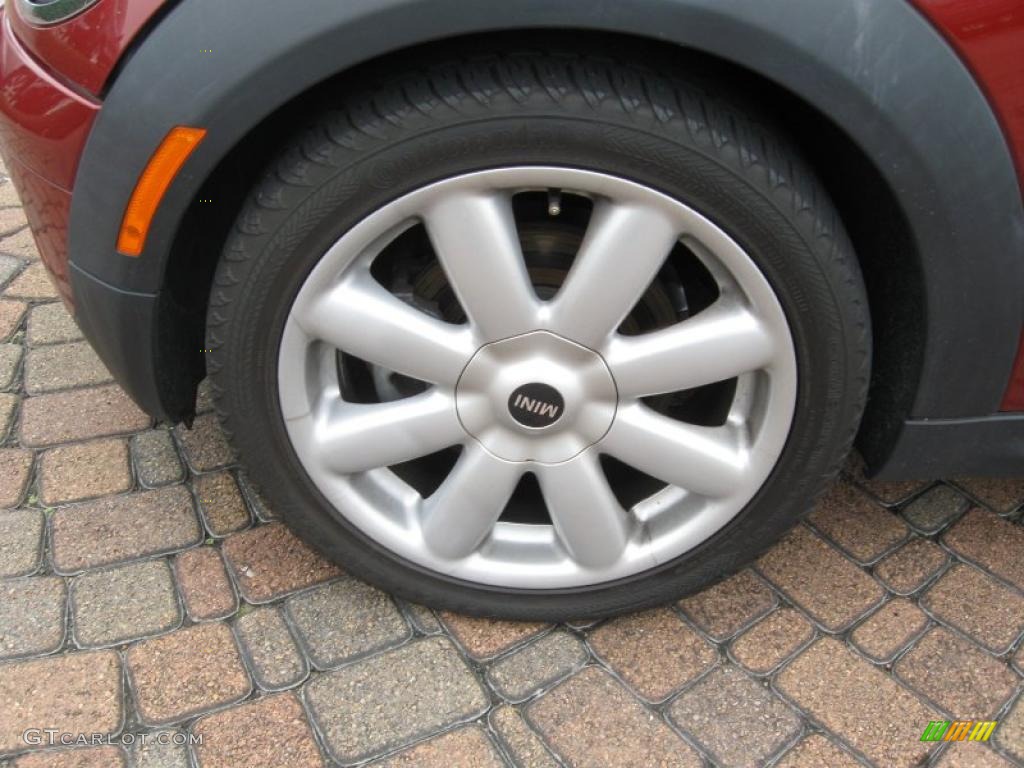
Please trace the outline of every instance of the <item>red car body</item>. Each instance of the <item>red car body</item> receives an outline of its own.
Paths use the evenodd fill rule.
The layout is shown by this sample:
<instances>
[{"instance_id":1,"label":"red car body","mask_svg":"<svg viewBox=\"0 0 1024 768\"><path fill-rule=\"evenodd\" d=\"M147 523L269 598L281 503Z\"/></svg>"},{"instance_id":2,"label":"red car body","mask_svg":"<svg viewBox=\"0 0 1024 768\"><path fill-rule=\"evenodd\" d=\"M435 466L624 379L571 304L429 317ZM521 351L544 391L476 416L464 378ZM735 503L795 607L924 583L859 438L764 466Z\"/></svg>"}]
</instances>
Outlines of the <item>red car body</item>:
<instances>
[{"instance_id":1,"label":"red car body","mask_svg":"<svg viewBox=\"0 0 1024 768\"><path fill-rule=\"evenodd\" d=\"M3 32L0 50L0 109L6 119L0 121L0 142L5 148L7 167L26 204L25 209L37 241L41 257L66 302L73 307L73 296L67 276L68 249L67 244L71 194L78 164L95 117L101 106L100 94L116 65L148 19L164 4L164 0L113 0L97 4L57 27L32 26L18 14L3 10Z\"/></svg>"},{"instance_id":2,"label":"red car body","mask_svg":"<svg viewBox=\"0 0 1024 768\"><path fill-rule=\"evenodd\" d=\"M1019 179L1024 190L1024 65L1020 64L1024 56L1024 3L1013 0L917 0L915 4L936 26L959 52L990 100L1005 132L1013 154ZM1022 334L1014 367L1002 404L1004 411L1024 411L1024 332Z\"/></svg>"},{"instance_id":3,"label":"red car body","mask_svg":"<svg viewBox=\"0 0 1024 768\"><path fill-rule=\"evenodd\" d=\"M1024 66L1020 63L1024 57L1024 4L1016 0L984 0L980 3L969 0L917 0L917 5L947 37L964 59L993 105L1002 125L1014 155L1018 175L1024 190ZM1024 411L1024 335L1023 333L1014 368L1002 405L1004 411Z\"/></svg>"},{"instance_id":4,"label":"red car body","mask_svg":"<svg viewBox=\"0 0 1024 768\"><path fill-rule=\"evenodd\" d=\"M9 171L20 193L43 260L68 305L74 307L76 297L69 274L69 224L80 161L108 93L135 52L180 4L172 0L100 0L69 20L45 27L31 23L13 5L30 0L10 0L3 14L0 50L0 143ZM997 117L1014 162L1020 185L1024 189L1024 0L913 0L913 4L955 51L975 79ZM1024 412L1024 328L1010 330L1018 340L1016 360L1001 367L1011 372L1008 379L997 384L1005 391L999 410ZM148 409L177 419L187 414L146 404ZM200 55L190 40L181 51L182 57ZM989 417L983 406L980 413L956 413L957 417ZM114 252L112 243L108 258L113 260L129 258ZM927 133L931 126L922 123L920 130ZM111 367L118 366L104 355Z\"/></svg>"}]
</instances>

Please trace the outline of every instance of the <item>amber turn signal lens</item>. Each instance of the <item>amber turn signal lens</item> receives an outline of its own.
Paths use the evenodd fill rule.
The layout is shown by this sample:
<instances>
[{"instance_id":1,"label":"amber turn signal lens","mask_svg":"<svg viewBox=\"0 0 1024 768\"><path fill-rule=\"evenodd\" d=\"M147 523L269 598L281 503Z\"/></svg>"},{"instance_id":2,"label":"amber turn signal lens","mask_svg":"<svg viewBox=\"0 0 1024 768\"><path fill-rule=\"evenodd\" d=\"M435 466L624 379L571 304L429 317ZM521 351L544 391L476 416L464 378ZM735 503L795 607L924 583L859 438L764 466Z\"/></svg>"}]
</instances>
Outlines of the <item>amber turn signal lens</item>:
<instances>
[{"instance_id":1,"label":"amber turn signal lens","mask_svg":"<svg viewBox=\"0 0 1024 768\"><path fill-rule=\"evenodd\" d=\"M138 181L125 211L117 243L117 251L128 256L139 256L144 248L151 222L165 194L184 163L206 135L206 129L178 126L171 130L154 153Z\"/></svg>"}]
</instances>

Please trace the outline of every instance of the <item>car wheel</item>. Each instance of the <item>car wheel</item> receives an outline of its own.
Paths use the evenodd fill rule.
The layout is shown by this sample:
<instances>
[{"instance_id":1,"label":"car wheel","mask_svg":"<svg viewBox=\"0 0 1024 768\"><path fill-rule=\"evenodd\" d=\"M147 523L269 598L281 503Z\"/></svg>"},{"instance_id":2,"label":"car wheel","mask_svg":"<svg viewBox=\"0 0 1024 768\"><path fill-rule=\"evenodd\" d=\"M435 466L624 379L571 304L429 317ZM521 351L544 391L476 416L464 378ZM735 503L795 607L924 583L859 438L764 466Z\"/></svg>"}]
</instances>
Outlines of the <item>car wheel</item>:
<instances>
[{"instance_id":1,"label":"car wheel","mask_svg":"<svg viewBox=\"0 0 1024 768\"><path fill-rule=\"evenodd\" d=\"M572 54L492 52L389 73L340 99L291 142L247 201L218 266L208 314L209 367L221 420L250 474L285 520L301 537L350 572L407 599L468 613L534 619L594 617L658 604L700 588L748 563L800 519L849 450L865 401L870 364L869 319L858 265L838 216L797 150L766 117L736 95L663 64L646 66Z\"/></svg>"}]
</instances>

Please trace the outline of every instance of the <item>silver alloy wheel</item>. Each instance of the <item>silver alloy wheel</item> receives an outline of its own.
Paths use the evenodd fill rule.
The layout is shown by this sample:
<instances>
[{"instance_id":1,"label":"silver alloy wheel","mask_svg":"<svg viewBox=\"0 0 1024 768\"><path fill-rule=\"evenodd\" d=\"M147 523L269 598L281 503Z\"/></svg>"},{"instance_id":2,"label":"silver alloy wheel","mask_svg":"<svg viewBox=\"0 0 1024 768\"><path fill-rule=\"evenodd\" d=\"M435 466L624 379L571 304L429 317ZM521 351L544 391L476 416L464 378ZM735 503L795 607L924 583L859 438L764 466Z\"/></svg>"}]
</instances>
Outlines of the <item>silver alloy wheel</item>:
<instances>
[{"instance_id":1,"label":"silver alloy wheel","mask_svg":"<svg viewBox=\"0 0 1024 768\"><path fill-rule=\"evenodd\" d=\"M312 481L339 514L378 544L427 569L475 583L511 588L546 589L586 586L630 576L679 557L714 534L743 509L768 478L786 443L796 403L797 373L793 343L782 307L755 263L730 237L704 216L663 194L624 179L589 171L555 167L515 167L476 172L447 179L410 192L366 217L332 246L302 284L286 322L277 360L280 404L291 444ZM512 194L534 190L560 190L587 197L594 205L582 244L564 283L551 300L538 299L525 266L512 207ZM459 326L434 317L391 294L369 271L375 258L404 231L422 223L468 321ZM617 331L679 241L696 255L717 283L718 299L694 316L650 333L626 337ZM344 401L337 368L338 350L432 386L410 397L372 404ZM728 414L721 426L697 426L660 414L641 398L737 379ZM388 467L461 445L460 457L436 490L425 498ZM668 485L626 510L619 503L598 459L606 454ZM498 518L525 471L536 475L553 525L508 522Z\"/></svg>"}]
</instances>

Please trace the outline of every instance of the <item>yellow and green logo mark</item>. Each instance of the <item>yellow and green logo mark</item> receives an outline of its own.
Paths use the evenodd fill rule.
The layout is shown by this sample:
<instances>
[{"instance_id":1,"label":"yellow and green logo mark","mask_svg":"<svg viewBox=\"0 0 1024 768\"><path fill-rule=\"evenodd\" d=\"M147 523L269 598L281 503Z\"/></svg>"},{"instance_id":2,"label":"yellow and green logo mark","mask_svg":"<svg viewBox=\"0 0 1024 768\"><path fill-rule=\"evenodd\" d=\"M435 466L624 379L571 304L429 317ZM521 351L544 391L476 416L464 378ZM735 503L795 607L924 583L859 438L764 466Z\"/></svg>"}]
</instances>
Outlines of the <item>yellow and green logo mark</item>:
<instances>
[{"instance_id":1,"label":"yellow and green logo mark","mask_svg":"<svg viewBox=\"0 0 1024 768\"><path fill-rule=\"evenodd\" d=\"M930 721L919 740L928 742L941 741L987 741L997 725L997 721Z\"/></svg>"}]
</instances>

